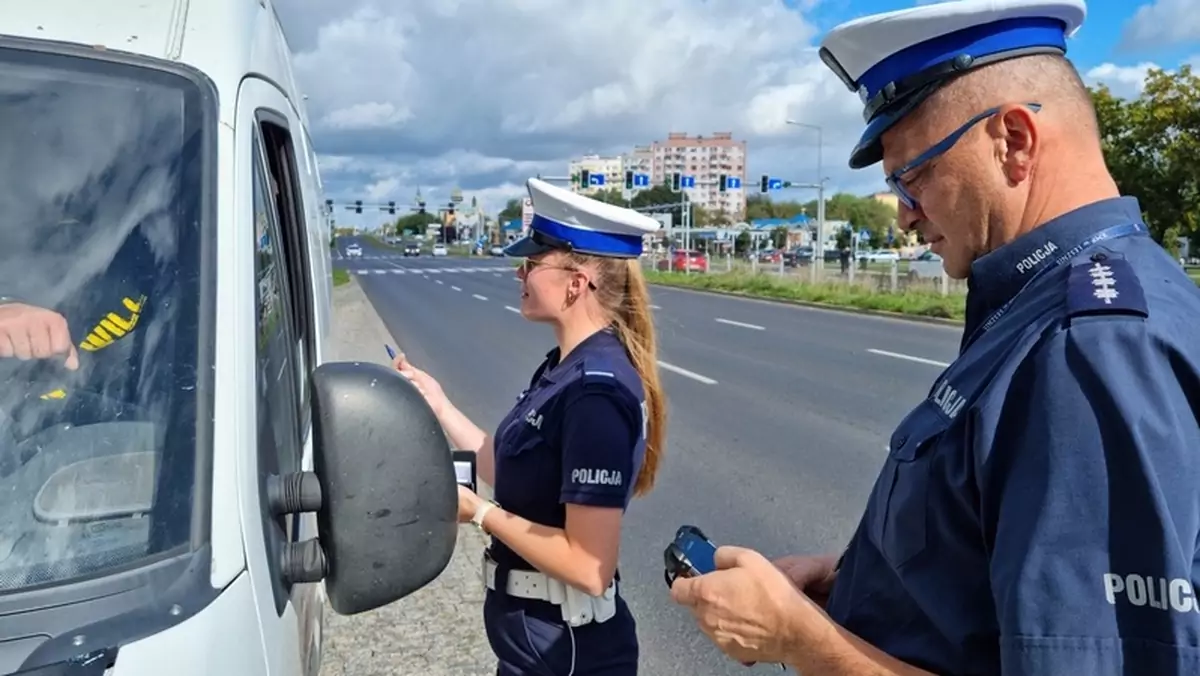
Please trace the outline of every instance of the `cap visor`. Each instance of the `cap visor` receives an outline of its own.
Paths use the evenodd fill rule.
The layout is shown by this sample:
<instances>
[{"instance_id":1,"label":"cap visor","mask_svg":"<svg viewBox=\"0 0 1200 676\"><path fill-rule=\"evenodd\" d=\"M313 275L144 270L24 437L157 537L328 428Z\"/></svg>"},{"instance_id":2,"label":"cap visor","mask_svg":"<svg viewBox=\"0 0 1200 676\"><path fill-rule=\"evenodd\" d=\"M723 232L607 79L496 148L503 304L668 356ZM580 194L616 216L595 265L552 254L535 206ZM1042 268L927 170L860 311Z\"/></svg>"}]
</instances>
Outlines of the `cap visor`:
<instances>
[{"instance_id":1,"label":"cap visor","mask_svg":"<svg viewBox=\"0 0 1200 676\"><path fill-rule=\"evenodd\" d=\"M868 124L851 154L849 165L851 169L863 169L883 160L882 136L904 117L912 113L934 92L945 82L937 81L916 90L904 98L877 114Z\"/></svg>"},{"instance_id":2,"label":"cap visor","mask_svg":"<svg viewBox=\"0 0 1200 676\"><path fill-rule=\"evenodd\" d=\"M513 242L504 249L504 255L512 257L527 257L532 256L550 251L552 247L547 246L537 243L531 237L527 236Z\"/></svg>"}]
</instances>

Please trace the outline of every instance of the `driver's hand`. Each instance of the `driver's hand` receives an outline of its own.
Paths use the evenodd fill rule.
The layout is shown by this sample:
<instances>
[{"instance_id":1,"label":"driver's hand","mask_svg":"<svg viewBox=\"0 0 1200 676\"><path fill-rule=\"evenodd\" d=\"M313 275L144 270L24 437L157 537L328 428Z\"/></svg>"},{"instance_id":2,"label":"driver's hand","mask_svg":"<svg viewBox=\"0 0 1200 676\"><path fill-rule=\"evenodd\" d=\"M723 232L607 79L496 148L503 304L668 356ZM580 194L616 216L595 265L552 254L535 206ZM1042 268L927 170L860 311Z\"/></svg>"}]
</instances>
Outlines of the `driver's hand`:
<instances>
[{"instance_id":1,"label":"driver's hand","mask_svg":"<svg viewBox=\"0 0 1200 676\"><path fill-rule=\"evenodd\" d=\"M66 355L65 365L68 370L76 370L79 366L79 358L69 332L66 318L54 311L21 303L0 304L0 357L10 358L15 357L22 360L45 359L58 355Z\"/></svg>"}]
</instances>

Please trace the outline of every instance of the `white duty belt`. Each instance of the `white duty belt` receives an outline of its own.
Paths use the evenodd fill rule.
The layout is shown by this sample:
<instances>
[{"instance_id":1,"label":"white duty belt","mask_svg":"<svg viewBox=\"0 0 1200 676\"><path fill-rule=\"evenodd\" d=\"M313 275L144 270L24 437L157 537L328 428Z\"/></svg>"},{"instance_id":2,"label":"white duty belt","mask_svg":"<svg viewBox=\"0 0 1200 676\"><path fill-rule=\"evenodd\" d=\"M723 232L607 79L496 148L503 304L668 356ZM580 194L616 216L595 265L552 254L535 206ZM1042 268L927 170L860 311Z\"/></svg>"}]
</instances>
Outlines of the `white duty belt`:
<instances>
[{"instance_id":1,"label":"white duty belt","mask_svg":"<svg viewBox=\"0 0 1200 676\"><path fill-rule=\"evenodd\" d=\"M546 602L561 607L563 620L572 626L579 626L593 622L604 622L615 615L617 583L614 579L601 596L591 596L578 589L538 571L509 569L503 593L516 598ZM496 590L495 579L498 565L485 551L483 557L483 579L487 590Z\"/></svg>"}]
</instances>

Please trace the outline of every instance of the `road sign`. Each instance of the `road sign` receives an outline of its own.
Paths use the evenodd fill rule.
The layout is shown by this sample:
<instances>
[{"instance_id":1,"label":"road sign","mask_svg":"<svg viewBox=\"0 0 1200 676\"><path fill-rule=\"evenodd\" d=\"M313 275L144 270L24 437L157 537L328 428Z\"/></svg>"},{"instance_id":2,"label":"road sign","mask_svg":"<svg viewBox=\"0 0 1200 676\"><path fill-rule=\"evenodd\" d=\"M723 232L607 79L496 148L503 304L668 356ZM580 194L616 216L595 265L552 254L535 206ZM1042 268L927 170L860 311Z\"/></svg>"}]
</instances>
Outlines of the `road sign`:
<instances>
[{"instance_id":1,"label":"road sign","mask_svg":"<svg viewBox=\"0 0 1200 676\"><path fill-rule=\"evenodd\" d=\"M770 178L768 181L768 190L779 190L783 188L783 183L784 183L782 179Z\"/></svg>"},{"instance_id":2,"label":"road sign","mask_svg":"<svg viewBox=\"0 0 1200 676\"><path fill-rule=\"evenodd\" d=\"M890 246L890 244L894 243L894 228L890 225L887 232L887 242Z\"/></svg>"},{"instance_id":3,"label":"road sign","mask_svg":"<svg viewBox=\"0 0 1200 676\"><path fill-rule=\"evenodd\" d=\"M871 235L870 231L864 228L860 230L858 234L858 238L860 242L865 242L869 241Z\"/></svg>"},{"instance_id":4,"label":"road sign","mask_svg":"<svg viewBox=\"0 0 1200 676\"><path fill-rule=\"evenodd\" d=\"M531 197L525 197L522 204L522 236L527 235L534 215L533 203Z\"/></svg>"},{"instance_id":5,"label":"road sign","mask_svg":"<svg viewBox=\"0 0 1200 676\"><path fill-rule=\"evenodd\" d=\"M739 189L742 185L740 177L728 176L727 175L725 188L730 189Z\"/></svg>"},{"instance_id":6,"label":"road sign","mask_svg":"<svg viewBox=\"0 0 1200 676\"><path fill-rule=\"evenodd\" d=\"M589 176L589 186L605 186L605 175L598 173L591 173Z\"/></svg>"},{"instance_id":7,"label":"road sign","mask_svg":"<svg viewBox=\"0 0 1200 676\"><path fill-rule=\"evenodd\" d=\"M635 187L648 187L650 184L650 176L647 174L635 174L633 183Z\"/></svg>"},{"instance_id":8,"label":"road sign","mask_svg":"<svg viewBox=\"0 0 1200 676\"><path fill-rule=\"evenodd\" d=\"M685 175L681 177L680 182L681 188L695 188L695 176Z\"/></svg>"}]
</instances>

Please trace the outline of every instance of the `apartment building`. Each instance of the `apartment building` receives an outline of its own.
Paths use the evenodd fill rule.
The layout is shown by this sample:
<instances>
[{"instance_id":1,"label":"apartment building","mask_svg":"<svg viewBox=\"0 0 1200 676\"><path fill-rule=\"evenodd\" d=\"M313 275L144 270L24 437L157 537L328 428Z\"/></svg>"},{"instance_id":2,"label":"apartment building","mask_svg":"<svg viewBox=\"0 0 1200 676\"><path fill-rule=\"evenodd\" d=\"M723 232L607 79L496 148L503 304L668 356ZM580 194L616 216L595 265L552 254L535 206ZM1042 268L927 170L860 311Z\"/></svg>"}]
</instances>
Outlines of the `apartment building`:
<instances>
[{"instance_id":1,"label":"apartment building","mask_svg":"<svg viewBox=\"0 0 1200 676\"><path fill-rule=\"evenodd\" d=\"M655 182L653 179L653 166L654 152L652 146L635 146L632 151L624 156L624 165L626 170L631 170L638 174L643 174L651 176L651 180L652 186ZM662 183L661 177L657 182Z\"/></svg>"},{"instance_id":2,"label":"apartment building","mask_svg":"<svg viewBox=\"0 0 1200 676\"><path fill-rule=\"evenodd\" d=\"M691 199L711 212L724 212L729 220L743 219L746 206L746 142L732 139L732 132L718 132L708 136L691 136L681 132L670 132L666 140L653 142L647 151L651 164L651 184L661 184L675 172L695 177L695 187L687 190ZM719 178L722 174L740 178L742 186L722 193L719 189Z\"/></svg>"},{"instance_id":3,"label":"apartment building","mask_svg":"<svg viewBox=\"0 0 1200 676\"><path fill-rule=\"evenodd\" d=\"M597 155L586 155L581 158L572 160L569 165L569 174L573 179L571 187L573 191L588 195L593 194L599 190L615 188L619 190L624 190L624 158L620 156L609 157ZM605 176L605 185L601 187L597 186L579 186L574 179L580 175L584 169L591 175L601 174Z\"/></svg>"}]
</instances>

